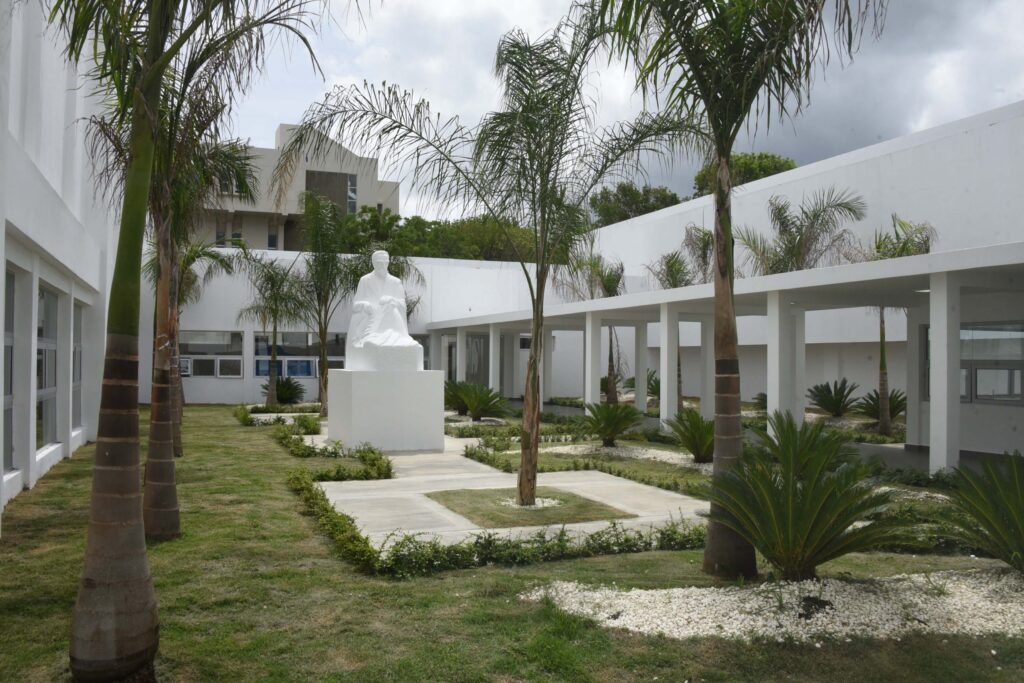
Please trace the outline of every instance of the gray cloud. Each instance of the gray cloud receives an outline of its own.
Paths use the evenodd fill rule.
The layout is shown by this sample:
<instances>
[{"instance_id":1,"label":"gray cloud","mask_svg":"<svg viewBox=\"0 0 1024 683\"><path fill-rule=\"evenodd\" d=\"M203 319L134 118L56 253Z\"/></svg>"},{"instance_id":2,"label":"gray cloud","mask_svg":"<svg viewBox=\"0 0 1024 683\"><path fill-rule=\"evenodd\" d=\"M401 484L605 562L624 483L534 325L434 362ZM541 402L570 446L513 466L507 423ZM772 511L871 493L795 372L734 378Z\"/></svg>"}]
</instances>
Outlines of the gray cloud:
<instances>
[{"instance_id":1,"label":"gray cloud","mask_svg":"<svg viewBox=\"0 0 1024 683\"><path fill-rule=\"evenodd\" d=\"M736 151L766 150L790 156L805 164L1024 99L1024 43L1018 33L1024 22L1024 4L1017 0L892 0L883 35L877 41L867 36L853 63L844 66L834 62L818 74L809 107L793 120L772 123L741 135ZM411 0L391 0L368 11L361 26L339 10L334 15L346 27L329 26L315 44L327 80L319 79L296 53L278 55L248 98L239 107L235 132L259 145L270 146L277 123L298 120L305 108L333 84L385 80L413 90L430 101L434 110L472 123L497 104L497 88L492 76L493 52L499 36L516 25L535 35L553 26L569 6L569 0L438 0L428 3ZM614 68L604 69L594 90L602 106L601 120L627 117L642 107L627 78ZM689 194L698 161L678 159L670 170L654 163L649 170L651 182L669 186L681 195ZM404 188L403 212L432 212Z\"/></svg>"}]
</instances>

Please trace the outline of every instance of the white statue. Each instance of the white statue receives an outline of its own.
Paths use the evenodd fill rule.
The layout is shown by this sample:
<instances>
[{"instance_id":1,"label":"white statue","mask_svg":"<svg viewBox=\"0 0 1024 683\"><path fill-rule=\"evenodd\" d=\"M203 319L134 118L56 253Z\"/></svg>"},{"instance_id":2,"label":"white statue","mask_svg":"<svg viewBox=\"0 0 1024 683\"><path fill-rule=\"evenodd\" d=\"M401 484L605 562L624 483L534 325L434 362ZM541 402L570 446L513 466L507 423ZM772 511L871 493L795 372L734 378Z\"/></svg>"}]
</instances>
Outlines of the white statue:
<instances>
[{"instance_id":1,"label":"white statue","mask_svg":"<svg viewBox=\"0 0 1024 683\"><path fill-rule=\"evenodd\" d=\"M423 369L423 348L408 333L405 290L400 280L387 272L390 261L388 251L375 251L371 257L374 271L360 278L354 298L353 310L346 341L346 370L382 370L391 371Z\"/></svg>"}]
</instances>

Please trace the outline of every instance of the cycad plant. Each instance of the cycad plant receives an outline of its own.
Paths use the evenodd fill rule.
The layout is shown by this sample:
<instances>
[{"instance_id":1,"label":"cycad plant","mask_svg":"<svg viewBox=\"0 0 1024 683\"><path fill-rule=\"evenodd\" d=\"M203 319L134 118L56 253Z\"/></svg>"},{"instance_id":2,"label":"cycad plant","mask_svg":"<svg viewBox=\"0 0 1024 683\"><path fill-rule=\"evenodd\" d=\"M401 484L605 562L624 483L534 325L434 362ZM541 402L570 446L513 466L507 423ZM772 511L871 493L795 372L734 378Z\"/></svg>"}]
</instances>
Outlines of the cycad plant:
<instances>
[{"instance_id":1,"label":"cycad plant","mask_svg":"<svg viewBox=\"0 0 1024 683\"><path fill-rule=\"evenodd\" d=\"M713 462L714 444L714 421L703 417L698 410L691 408L680 410L674 418L665 421L666 425L670 430L677 444L692 454L696 463L709 463Z\"/></svg>"},{"instance_id":2,"label":"cycad plant","mask_svg":"<svg viewBox=\"0 0 1024 683\"><path fill-rule=\"evenodd\" d=\"M880 395L877 389L873 389L859 400L854 406L855 412L879 421L882 414L881 409ZM888 412L891 421L906 411L907 402L905 393L897 388L889 391Z\"/></svg>"},{"instance_id":3,"label":"cycad plant","mask_svg":"<svg viewBox=\"0 0 1024 683\"><path fill-rule=\"evenodd\" d=\"M814 406L824 411L832 417L841 417L852 410L857 402L853 395L859 385L848 381L846 377L831 383L827 382L815 385L807 390L807 397Z\"/></svg>"},{"instance_id":4,"label":"cycad plant","mask_svg":"<svg viewBox=\"0 0 1024 683\"><path fill-rule=\"evenodd\" d=\"M593 403L586 405L587 415L582 419L586 430L591 434L598 436L605 447L614 447L616 439L643 422L643 414L630 404Z\"/></svg>"},{"instance_id":5,"label":"cycad plant","mask_svg":"<svg viewBox=\"0 0 1024 683\"><path fill-rule=\"evenodd\" d=\"M953 535L969 547L981 548L992 556L1005 562L1015 569L1024 572L1024 457L1018 452L998 463L986 462L980 475L963 468L955 470L955 487L948 493L956 509L964 515L947 515Z\"/></svg>"},{"instance_id":6,"label":"cycad plant","mask_svg":"<svg viewBox=\"0 0 1024 683\"><path fill-rule=\"evenodd\" d=\"M468 414L468 407L465 401L462 386L466 383L447 380L444 386L444 404L446 409L454 411L460 416L464 416Z\"/></svg>"},{"instance_id":7,"label":"cycad plant","mask_svg":"<svg viewBox=\"0 0 1024 683\"><path fill-rule=\"evenodd\" d=\"M817 566L849 553L866 551L878 546L907 540L903 522L892 517L871 518L892 504L892 494L869 484L870 468L855 459L855 454L840 437L825 432L821 423L804 423L798 427L792 415L776 413L769 418L770 432L754 430L762 448L749 449L736 467L720 479L708 492L716 506L711 513L713 519L731 529L751 543L780 573L783 579L797 581L815 578Z\"/></svg>"},{"instance_id":8,"label":"cycad plant","mask_svg":"<svg viewBox=\"0 0 1024 683\"><path fill-rule=\"evenodd\" d=\"M505 399L497 392L483 385L472 383L461 383L456 386L455 390L459 395L461 402L466 408L468 415L475 421L481 421L483 417L501 417L507 414L508 410Z\"/></svg>"}]
</instances>

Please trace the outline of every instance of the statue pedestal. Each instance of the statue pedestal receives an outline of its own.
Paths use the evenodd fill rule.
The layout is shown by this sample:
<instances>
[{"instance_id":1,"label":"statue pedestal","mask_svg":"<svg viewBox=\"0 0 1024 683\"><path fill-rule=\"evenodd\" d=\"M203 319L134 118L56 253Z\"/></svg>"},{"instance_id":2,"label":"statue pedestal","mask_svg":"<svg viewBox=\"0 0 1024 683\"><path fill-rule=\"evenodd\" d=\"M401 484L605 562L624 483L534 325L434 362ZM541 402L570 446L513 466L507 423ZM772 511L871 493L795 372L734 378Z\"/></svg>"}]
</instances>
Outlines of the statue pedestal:
<instances>
[{"instance_id":1,"label":"statue pedestal","mask_svg":"<svg viewBox=\"0 0 1024 683\"><path fill-rule=\"evenodd\" d=\"M440 371L428 371L330 370L328 380L328 439L340 440L346 448L368 443L386 452L402 451L409 452L444 451L444 373Z\"/></svg>"}]
</instances>

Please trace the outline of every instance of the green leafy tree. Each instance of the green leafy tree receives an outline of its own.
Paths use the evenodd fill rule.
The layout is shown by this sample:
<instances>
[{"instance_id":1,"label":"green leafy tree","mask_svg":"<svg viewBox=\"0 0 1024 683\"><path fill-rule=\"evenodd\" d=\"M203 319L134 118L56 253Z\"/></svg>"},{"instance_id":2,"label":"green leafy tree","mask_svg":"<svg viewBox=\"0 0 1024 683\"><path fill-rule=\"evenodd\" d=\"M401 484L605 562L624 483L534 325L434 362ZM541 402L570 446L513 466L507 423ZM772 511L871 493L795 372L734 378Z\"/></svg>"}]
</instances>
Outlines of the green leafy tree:
<instances>
[{"instance_id":1,"label":"green leafy tree","mask_svg":"<svg viewBox=\"0 0 1024 683\"><path fill-rule=\"evenodd\" d=\"M145 546L140 490L138 424L138 331L142 254L157 143L157 133L169 69L179 57L196 69L178 74L186 80L206 64L227 55L219 64L229 83L241 84L264 62L269 33L289 32L309 47L303 34L312 0L287 0L280 2L205 0L201 1L137 0L110 2L99 0L52 0L49 21L60 29L68 58L76 63L85 53L93 59L90 74L112 103L115 120L130 122L117 245L107 312L107 340L85 565L72 620L70 655L73 676L104 681L150 671L159 643L157 609Z\"/></svg>"},{"instance_id":2,"label":"green leafy tree","mask_svg":"<svg viewBox=\"0 0 1024 683\"><path fill-rule=\"evenodd\" d=\"M290 176L301 153L317 158L328 150L326 140L336 139L352 150L413 166L412 176L423 191L442 204L461 207L470 215L488 215L502 225L523 226L531 231L534 245L529 253L516 253L528 287L532 307L530 352L526 372L524 411L517 501L531 506L535 501L540 415L538 364L544 341L544 303L552 265L587 230L586 200L599 184L616 174L635 172L640 154L674 149L693 141L701 132L687 120L643 113L632 121L605 128L595 126L594 103L587 90L594 55L603 47L606 35L590 12L576 11L552 32L535 41L518 29L500 39L494 67L501 86L500 109L486 115L476 127L465 127L457 119L434 116L428 104L394 85L339 87L308 110L295 136L283 152L277 178Z\"/></svg>"},{"instance_id":3,"label":"green leafy tree","mask_svg":"<svg viewBox=\"0 0 1024 683\"><path fill-rule=\"evenodd\" d=\"M757 153L737 153L732 155L731 162L731 178L733 186L742 185L763 178L794 169L798 166L793 159L766 152ZM714 185L717 175L717 167L715 163L711 162L702 167L694 177L694 197L709 195L714 191Z\"/></svg>"},{"instance_id":4,"label":"green leafy tree","mask_svg":"<svg viewBox=\"0 0 1024 683\"><path fill-rule=\"evenodd\" d=\"M884 1L865 0L600 0L601 12L615 33L617 44L623 52L637 55L640 84L664 91L665 111L687 119L700 118L710 133L714 168L715 244L714 286L715 290L716 430L714 481L718 481L737 463L742 451L740 383L733 282L735 277L731 204L733 147L737 136L752 115L765 114L766 125L802 110L816 74L815 65L827 62L830 55L851 55L858 49L864 23L873 17L878 30L884 17ZM709 573L752 576L756 574L755 554L749 541L724 525L710 523L703 567Z\"/></svg>"},{"instance_id":5,"label":"green leafy tree","mask_svg":"<svg viewBox=\"0 0 1024 683\"><path fill-rule=\"evenodd\" d=\"M593 222L596 227L606 226L672 206L680 204L680 196L665 187L653 187L646 184L639 188L632 182L625 181L617 183L614 189L603 187L588 199Z\"/></svg>"},{"instance_id":6,"label":"green leafy tree","mask_svg":"<svg viewBox=\"0 0 1024 683\"><path fill-rule=\"evenodd\" d=\"M892 214L892 231L877 231L873 242L864 254L865 260L877 260L902 257L929 253L937 234L929 223L914 223L901 219L898 215ZM880 434L890 435L892 431L891 395L889 389L887 363L885 307L879 307L879 378L878 387L879 421L878 430Z\"/></svg>"},{"instance_id":7,"label":"green leafy tree","mask_svg":"<svg viewBox=\"0 0 1024 683\"><path fill-rule=\"evenodd\" d=\"M736 240L747 249L747 262L755 275L767 275L814 268L824 263L834 263L848 253L852 238L851 233L843 227L845 222L862 220L866 214L866 205L859 195L832 187L814 193L795 210L787 199L777 196L771 197L768 202L771 225L771 236L746 228L736 229Z\"/></svg>"}]
</instances>

